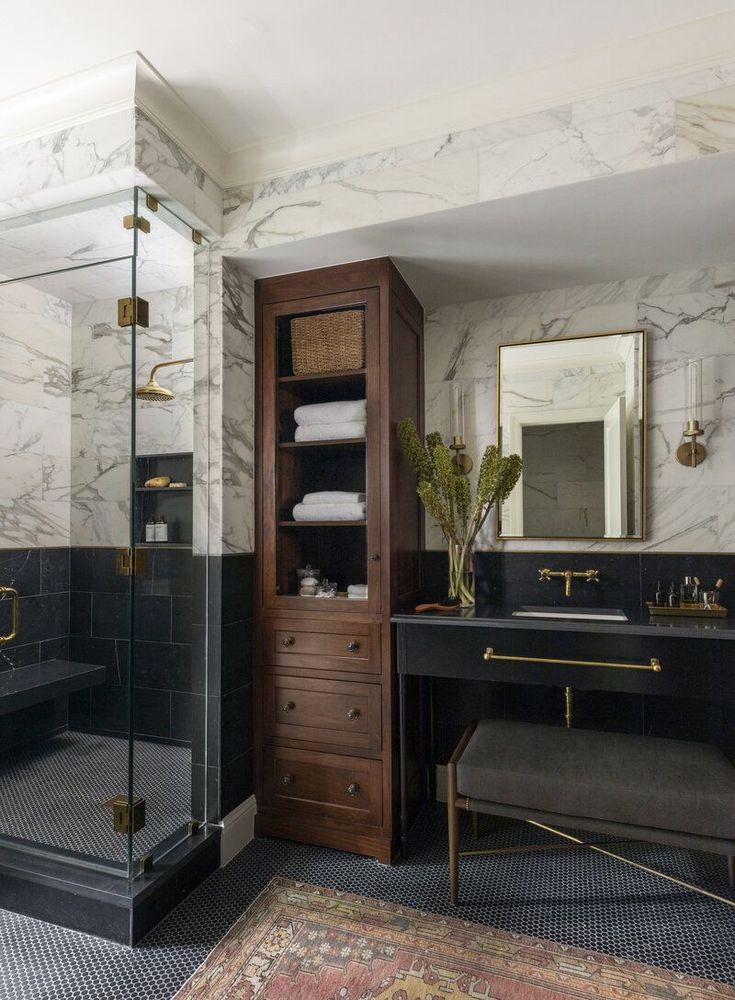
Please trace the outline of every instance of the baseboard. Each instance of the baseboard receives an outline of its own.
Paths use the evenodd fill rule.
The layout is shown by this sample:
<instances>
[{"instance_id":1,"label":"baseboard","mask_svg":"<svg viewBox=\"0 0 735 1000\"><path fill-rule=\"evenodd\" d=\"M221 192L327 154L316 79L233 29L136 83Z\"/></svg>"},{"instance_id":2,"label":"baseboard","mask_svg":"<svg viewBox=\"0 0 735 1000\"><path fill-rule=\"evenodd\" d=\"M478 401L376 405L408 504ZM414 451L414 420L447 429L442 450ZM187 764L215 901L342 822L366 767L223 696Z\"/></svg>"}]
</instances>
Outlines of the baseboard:
<instances>
[{"instance_id":1,"label":"baseboard","mask_svg":"<svg viewBox=\"0 0 735 1000\"><path fill-rule=\"evenodd\" d=\"M257 808L255 797L253 794L222 819L222 830L220 863L223 867L236 856L254 837L254 825Z\"/></svg>"}]
</instances>

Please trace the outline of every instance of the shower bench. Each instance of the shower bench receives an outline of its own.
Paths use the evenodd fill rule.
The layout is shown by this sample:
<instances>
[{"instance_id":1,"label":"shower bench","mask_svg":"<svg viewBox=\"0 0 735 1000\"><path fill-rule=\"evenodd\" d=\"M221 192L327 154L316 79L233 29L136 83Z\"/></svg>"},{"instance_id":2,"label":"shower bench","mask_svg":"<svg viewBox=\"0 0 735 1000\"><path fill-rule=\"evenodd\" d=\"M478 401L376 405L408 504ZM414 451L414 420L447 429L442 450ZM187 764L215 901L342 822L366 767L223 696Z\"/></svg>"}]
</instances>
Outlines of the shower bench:
<instances>
[{"instance_id":1,"label":"shower bench","mask_svg":"<svg viewBox=\"0 0 735 1000\"><path fill-rule=\"evenodd\" d=\"M53 659L36 664L19 667L0 672L0 717L30 706L63 697L74 692L104 683L106 678L106 670L105 666L81 663L59 659Z\"/></svg>"}]
</instances>

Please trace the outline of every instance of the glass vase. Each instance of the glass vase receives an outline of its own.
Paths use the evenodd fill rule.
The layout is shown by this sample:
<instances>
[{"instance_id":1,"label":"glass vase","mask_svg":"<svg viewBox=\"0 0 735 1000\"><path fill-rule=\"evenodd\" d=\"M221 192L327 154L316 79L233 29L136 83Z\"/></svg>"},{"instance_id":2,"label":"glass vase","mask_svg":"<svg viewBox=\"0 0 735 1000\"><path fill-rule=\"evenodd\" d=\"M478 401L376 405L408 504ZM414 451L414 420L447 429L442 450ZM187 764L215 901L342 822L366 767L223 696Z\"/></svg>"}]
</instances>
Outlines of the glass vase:
<instances>
[{"instance_id":1,"label":"glass vase","mask_svg":"<svg viewBox=\"0 0 735 1000\"><path fill-rule=\"evenodd\" d=\"M448 595L451 603L457 603L462 607L473 607L475 603L475 584L473 568L473 555L472 546L462 546L450 541L448 550L449 572L449 584Z\"/></svg>"}]
</instances>

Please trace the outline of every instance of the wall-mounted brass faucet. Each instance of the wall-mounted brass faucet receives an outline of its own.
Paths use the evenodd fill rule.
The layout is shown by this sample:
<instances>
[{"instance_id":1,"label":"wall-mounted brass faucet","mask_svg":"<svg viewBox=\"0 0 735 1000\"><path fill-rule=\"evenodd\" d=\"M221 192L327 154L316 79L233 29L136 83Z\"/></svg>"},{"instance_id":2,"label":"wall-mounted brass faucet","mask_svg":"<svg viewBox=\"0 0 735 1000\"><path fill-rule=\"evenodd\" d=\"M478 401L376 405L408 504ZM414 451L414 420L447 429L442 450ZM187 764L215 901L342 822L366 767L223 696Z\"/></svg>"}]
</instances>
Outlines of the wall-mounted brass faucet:
<instances>
[{"instance_id":1,"label":"wall-mounted brass faucet","mask_svg":"<svg viewBox=\"0 0 735 1000\"><path fill-rule=\"evenodd\" d=\"M563 578L565 582L565 597L571 596L572 588L572 580L575 578L583 579L589 582L599 582L599 570L593 569L577 572L569 570L561 571L553 571L548 568L541 568L539 571L539 581L549 581L553 578Z\"/></svg>"}]
</instances>

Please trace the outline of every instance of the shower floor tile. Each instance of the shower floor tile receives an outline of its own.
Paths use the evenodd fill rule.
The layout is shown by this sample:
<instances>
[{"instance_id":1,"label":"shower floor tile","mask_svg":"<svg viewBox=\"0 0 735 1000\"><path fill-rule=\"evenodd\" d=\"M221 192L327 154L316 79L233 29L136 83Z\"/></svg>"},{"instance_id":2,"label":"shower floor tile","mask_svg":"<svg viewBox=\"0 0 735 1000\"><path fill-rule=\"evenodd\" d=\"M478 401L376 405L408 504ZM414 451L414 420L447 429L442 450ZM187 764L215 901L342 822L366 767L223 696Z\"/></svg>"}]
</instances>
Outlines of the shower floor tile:
<instances>
[{"instance_id":1,"label":"shower floor tile","mask_svg":"<svg viewBox=\"0 0 735 1000\"><path fill-rule=\"evenodd\" d=\"M128 740L121 738L66 731L37 745L0 754L0 835L24 840L45 848L59 849L118 863L126 861L126 836L113 831L111 811L102 804L114 795L126 792L128 777ZM146 825L134 837L134 856L139 857L149 852L191 819L191 752L188 748L137 740L134 745L134 792L146 799Z\"/></svg>"}]
</instances>

